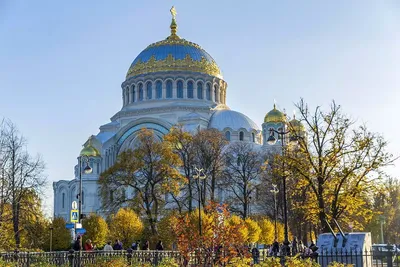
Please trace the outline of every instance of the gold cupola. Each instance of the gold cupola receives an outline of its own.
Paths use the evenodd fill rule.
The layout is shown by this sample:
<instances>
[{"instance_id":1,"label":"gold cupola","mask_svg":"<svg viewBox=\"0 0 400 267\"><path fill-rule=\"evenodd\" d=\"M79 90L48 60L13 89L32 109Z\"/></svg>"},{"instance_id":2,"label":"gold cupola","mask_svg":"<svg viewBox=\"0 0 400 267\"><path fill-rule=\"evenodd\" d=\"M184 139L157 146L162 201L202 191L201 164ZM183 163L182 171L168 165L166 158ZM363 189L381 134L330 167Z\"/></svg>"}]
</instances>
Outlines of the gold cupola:
<instances>
[{"instance_id":1,"label":"gold cupola","mask_svg":"<svg viewBox=\"0 0 400 267\"><path fill-rule=\"evenodd\" d=\"M93 157L100 157L101 155L99 151L93 146L92 142L93 136L91 136L88 141L87 144L85 144L83 149L81 150L80 155L80 156Z\"/></svg>"},{"instance_id":2,"label":"gold cupola","mask_svg":"<svg viewBox=\"0 0 400 267\"><path fill-rule=\"evenodd\" d=\"M277 109L276 108L276 104L274 104L274 108L266 114L264 119L264 123L282 123L286 122L286 115Z\"/></svg>"},{"instance_id":3,"label":"gold cupola","mask_svg":"<svg viewBox=\"0 0 400 267\"><path fill-rule=\"evenodd\" d=\"M295 118L295 115L292 120L288 122L289 127L293 129L294 131L299 132L305 131L305 127L304 126L300 121Z\"/></svg>"}]
</instances>

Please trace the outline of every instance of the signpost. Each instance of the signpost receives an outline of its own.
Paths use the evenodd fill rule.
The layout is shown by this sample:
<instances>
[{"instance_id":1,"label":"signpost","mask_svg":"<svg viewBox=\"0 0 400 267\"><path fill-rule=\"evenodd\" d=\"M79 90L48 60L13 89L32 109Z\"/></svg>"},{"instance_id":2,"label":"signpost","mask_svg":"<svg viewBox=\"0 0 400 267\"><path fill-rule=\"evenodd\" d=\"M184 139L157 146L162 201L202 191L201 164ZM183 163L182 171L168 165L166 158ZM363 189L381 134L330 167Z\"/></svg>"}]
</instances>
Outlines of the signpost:
<instances>
[{"instance_id":1,"label":"signpost","mask_svg":"<svg viewBox=\"0 0 400 267\"><path fill-rule=\"evenodd\" d=\"M72 209L71 212L71 216L70 220L73 224L74 223L79 221L79 211L75 209Z\"/></svg>"}]
</instances>

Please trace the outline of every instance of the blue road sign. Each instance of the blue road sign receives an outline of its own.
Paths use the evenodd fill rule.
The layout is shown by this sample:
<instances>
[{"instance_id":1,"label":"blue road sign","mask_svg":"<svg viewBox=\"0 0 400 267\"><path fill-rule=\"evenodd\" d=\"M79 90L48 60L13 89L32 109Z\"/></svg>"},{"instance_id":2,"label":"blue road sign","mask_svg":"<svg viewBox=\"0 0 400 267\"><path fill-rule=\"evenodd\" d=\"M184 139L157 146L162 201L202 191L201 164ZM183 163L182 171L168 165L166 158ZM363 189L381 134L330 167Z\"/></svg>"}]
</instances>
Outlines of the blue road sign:
<instances>
[{"instance_id":1,"label":"blue road sign","mask_svg":"<svg viewBox=\"0 0 400 267\"><path fill-rule=\"evenodd\" d=\"M73 229L74 227L74 223L67 223L66 225L66 229Z\"/></svg>"},{"instance_id":2,"label":"blue road sign","mask_svg":"<svg viewBox=\"0 0 400 267\"><path fill-rule=\"evenodd\" d=\"M82 234L86 233L86 229L82 228L78 229L76 229L76 233L78 234Z\"/></svg>"}]
</instances>

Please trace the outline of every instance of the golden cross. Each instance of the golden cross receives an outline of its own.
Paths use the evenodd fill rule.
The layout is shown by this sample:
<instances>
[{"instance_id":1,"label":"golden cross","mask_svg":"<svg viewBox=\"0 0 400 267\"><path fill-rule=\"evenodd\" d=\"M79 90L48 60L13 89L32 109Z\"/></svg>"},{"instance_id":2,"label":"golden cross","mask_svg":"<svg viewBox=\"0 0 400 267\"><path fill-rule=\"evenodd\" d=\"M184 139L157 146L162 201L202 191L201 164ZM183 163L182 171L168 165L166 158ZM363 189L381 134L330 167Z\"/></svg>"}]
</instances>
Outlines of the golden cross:
<instances>
[{"instance_id":1,"label":"golden cross","mask_svg":"<svg viewBox=\"0 0 400 267\"><path fill-rule=\"evenodd\" d=\"M177 14L176 10L174 6L172 6L172 8L170 10L171 13L174 20L176 18L176 14Z\"/></svg>"}]
</instances>

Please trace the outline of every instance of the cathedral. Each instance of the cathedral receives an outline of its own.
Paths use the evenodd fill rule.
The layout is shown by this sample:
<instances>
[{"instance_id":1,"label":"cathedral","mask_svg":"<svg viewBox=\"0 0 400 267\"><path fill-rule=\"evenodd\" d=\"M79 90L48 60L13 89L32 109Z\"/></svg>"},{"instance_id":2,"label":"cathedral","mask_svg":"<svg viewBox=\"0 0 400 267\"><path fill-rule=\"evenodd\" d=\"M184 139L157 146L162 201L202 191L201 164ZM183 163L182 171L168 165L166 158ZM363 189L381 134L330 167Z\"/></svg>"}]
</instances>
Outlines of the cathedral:
<instances>
[{"instance_id":1,"label":"cathedral","mask_svg":"<svg viewBox=\"0 0 400 267\"><path fill-rule=\"evenodd\" d=\"M228 85L213 57L197 44L184 39L178 36L175 9L171 8L172 20L170 27L170 34L166 39L150 44L134 59L127 72L125 81L121 84L122 108L112 117L110 122L100 127L98 133L87 140L78 158L78 163L75 167L75 178L71 180L61 180L53 183L54 197L54 217L64 217L68 222L72 203L78 199L80 176L82 180L82 213L101 212L101 202L98 192L97 180L101 172L107 169L115 163L120 152L135 146L139 129L145 128L153 130L156 136L161 139L173 125L180 124L185 130L192 132L202 129L216 128L231 142L250 142L261 149L273 149L267 142L271 128L280 131L286 127L286 115L275 107L266 114L261 128L247 116L229 108L226 102L226 96L228 92ZM82 171L88 164L91 168L91 173L86 173ZM292 124L300 125L298 121L291 120ZM88 162L80 160L83 156Z\"/></svg>"}]
</instances>

